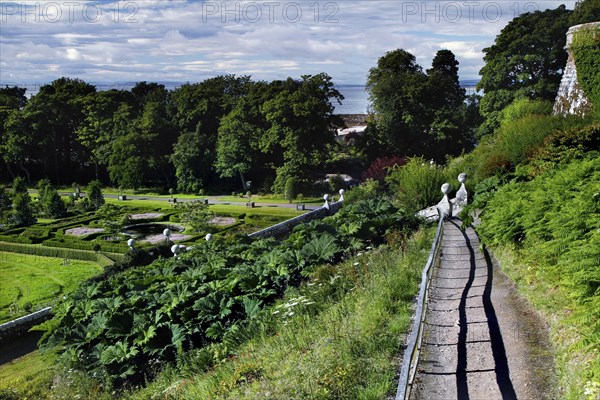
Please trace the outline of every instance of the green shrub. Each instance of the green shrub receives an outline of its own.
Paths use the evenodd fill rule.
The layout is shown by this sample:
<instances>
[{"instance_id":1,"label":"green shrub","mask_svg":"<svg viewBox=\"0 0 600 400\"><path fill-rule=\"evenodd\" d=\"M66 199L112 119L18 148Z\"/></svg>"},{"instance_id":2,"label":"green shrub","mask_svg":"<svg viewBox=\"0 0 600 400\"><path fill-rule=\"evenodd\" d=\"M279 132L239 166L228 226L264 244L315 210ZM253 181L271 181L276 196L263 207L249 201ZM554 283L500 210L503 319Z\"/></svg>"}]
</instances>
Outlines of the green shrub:
<instances>
[{"instance_id":1,"label":"green shrub","mask_svg":"<svg viewBox=\"0 0 600 400\"><path fill-rule=\"evenodd\" d=\"M329 178L329 183L330 191L336 193L338 193L340 189L347 189L347 185L344 179L341 175L334 175Z\"/></svg>"},{"instance_id":2,"label":"green shrub","mask_svg":"<svg viewBox=\"0 0 600 400\"><path fill-rule=\"evenodd\" d=\"M360 201L369 199L376 198L383 196L383 190L379 181L371 179L367 179L367 180L358 186L353 188L349 190L344 194L345 202L347 204L351 204Z\"/></svg>"},{"instance_id":3,"label":"green shrub","mask_svg":"<svg viewBox=\"0 0 600 400\"><path fill-rule=\"evenodd\" d=\"M23 193L21 194L27 193L27 185L25 179L21 177L16 177L13 181L12 187L14 196L15 195L21 193Z\"/></svg>"},{"instance_id":4,"label":"green shrub","mask_svg":"<svg viewBox=\"0 0 600 400\"><path fill-rule=\"evenodd\" d=\"M285 198L291 203L296 199L297 191L297 183L295 178L291 177L288 177L285 183Z\"/></svg>"},{"instance_id":5,"label":"green shrub","mask_svg":"<svg viewBox=\"0 0 600 400\"><path fill-rule=\"evenodd\" d=\"M177 257L163 258L146 267L133 268L105 279L84 285L55 309L55 318L44 324L46 348L57 344L68 346L62 357L76 367L83 368L101 378L108 384L136 383L151 377L156 371L153 366L163 365L183 355L185 350L222 340L238 331L247 320L251 320L261 309L275 300L290 286L297 286L314 267L326 263L335 263L356 251L382 243L390 229L410 230L415 228L415 219L404 215L388 202L378 199L356 203L344 208L335 215L297 228L290 237L282 242L271 239L253 241L247 237L221 238L197 243L194 249ZM84 328L87 332L82 336L73 324Z\"/></svg>"},{"instance_id":6,"label":"green shrub","mask_svg":"<svg viewBox=\"0 0 600 400\"><path fill-rule=\"evenodd\" d=\"M9 225L16 226L29 226L35 224L36 220L33 214L33 209L31 203L31 199L30 195L26 192L24 193L18 192L15 196L13 200L13 208L9 215Z\"/></svg>"},{"instance_id":7,"label":"green shrub","mask_svg":"<svg viewBox=\"0 0 600 400\"><path fill-rule=\"evenodd\" d=\"M587 155L594 154L598 155L600 148L600 124L594 123L584 127L573 127L563 130L559 130L548 136L543 143L532 156L527 171L532 176L536 176L555 168L558 164L562 164L570 162L575 159L580 159Z\"/></svg>"},{"instance_id":8,"label":"green shrub","mask_svg":"<svg viewBox=\"0 0 600 400\"><path fill-rule=\"evenodd\" d=\"M43 242L44 246L90 251L94 251L94 247L97 242L93 242L83 241L76 238L69 238L65 236L59 238L47 240ZM103 240L100 244L104 252L105 251L115 253L125 253L129 247L124 243L126 242L118 243ZM96 240L102 240L101 238Z\"/></svg>"},{"instance_id":9,"label":"green shrub","mask_svg":"<svg viewBox=\"0 0 600 400\"><path fill-rule=\"evenodd\" d=\"M93 210L97 210L105 204L105 200L103 195L101 191L101 181L95 180L89 183L86 190L87 192L87 197L89 201L89 209Z\"/></svg>"},{"instance_id":10,"label":"green shrub","mask_svg":"<svg viewBox=\"0 0 600 400\"><path fill-rule=\"evenodd\" d=\"M443 195L440 190L441 185L446 181L446 177L443 168L431 162L419 157L411 158L407 164L393 169L385 179L398 205L410 212L415 212L438 203L442 199ZM455 185L454 182L449 182Z\"/></svg>"},{"instance_id":11,"label":"green shrub","mask_svg":"<svg viewBox=\"0 0 600 400\"><path fill-rule=\"evenodd\" d=\"M559 117L536 115L531 115L502 125L499 129L497 135L496 148L497 154L501 154L510 164L512 168L525 160L534 153L548 135L554 132L558 129L564 126L564 118Z\"/></svg>"},{"instance_id":12,"label":"green shrub","mask_svg":"<svg viewBox=\"0 0 600 400\"><path fill-rule=\"evenodd\" d=\"M531 115L551 115L553 110L553 103L547 100L534 100L524 97L515 100L508 106L502 110L500 124L505 125Z\"/></svg>"}]
</instances>

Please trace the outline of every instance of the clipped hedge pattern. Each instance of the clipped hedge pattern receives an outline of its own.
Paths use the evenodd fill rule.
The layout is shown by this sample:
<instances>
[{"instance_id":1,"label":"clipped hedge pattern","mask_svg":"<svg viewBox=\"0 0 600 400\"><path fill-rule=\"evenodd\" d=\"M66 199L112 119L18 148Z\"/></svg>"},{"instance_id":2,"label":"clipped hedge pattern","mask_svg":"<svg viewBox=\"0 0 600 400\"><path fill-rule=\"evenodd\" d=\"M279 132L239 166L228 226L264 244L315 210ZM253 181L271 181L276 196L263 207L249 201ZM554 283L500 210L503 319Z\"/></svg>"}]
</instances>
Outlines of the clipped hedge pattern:
<instances>
[{"instance_id":1,"label":"clipped hedge pattern","mask_svg":"<svg viewBox=\"0 0 600 400\"><path fill-rule=\"evenodd\" d=\"M28 245L16 243L12 243L0 242L0 251L42 256L72 259L87 261L98 261L96 252L67 248L48 247L39 245Z\"/></svg>"}]
</instances>

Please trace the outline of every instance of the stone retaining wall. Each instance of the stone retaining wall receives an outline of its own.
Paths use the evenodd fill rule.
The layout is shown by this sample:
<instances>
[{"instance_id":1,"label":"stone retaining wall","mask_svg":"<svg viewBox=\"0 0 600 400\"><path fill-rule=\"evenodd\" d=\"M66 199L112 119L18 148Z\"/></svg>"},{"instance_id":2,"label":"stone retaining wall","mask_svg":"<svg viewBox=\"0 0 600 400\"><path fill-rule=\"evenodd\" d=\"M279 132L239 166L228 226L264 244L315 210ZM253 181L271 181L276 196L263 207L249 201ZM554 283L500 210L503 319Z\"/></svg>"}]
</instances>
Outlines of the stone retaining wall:
<instances>
[{"instance_id":1,"label":"stone retaining wall","mask_svg":"<svg viewBox=\"0 0 600 400\"><path fill-rule=\"evenodd\" d=\"M41 310L20 318L8 322L0 325L0 343L7 341L22 334L27 332L30 328L43 322L51 317L51 307L48 307Z\"/></svg>"},{"instance_id":2,"label":"stone retaining wall","mask_svg":"<svg viewBox=\"0 0 600 400\"><path fill-rule=\"evenodd\" d=\"M329 205L329 209L323 207L282 222L257 232L247 235L252 238L259 238L280 237L289 234L295 226L315 220L324 218L324 217L335 214L341 207L343 202L339 201Z\"/></svg>"}]
</instances>

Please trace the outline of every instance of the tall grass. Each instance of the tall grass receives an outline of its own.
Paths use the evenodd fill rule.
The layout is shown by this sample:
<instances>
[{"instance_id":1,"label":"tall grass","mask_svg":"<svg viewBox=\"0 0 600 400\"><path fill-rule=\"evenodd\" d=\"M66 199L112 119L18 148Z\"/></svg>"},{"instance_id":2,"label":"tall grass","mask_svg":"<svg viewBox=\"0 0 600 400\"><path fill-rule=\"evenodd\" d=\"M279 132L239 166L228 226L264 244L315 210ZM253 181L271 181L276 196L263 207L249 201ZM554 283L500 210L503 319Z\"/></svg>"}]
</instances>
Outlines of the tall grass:
<instances>
[{"instance_id":1,"label":"tall grass","mask_svg":"<svg viewBox=\"0 0 600 400\"><path fill-rule=\"evenodd\" d=\"M403 243L401 247L387 246L355 257L335 266L324 266L314 272L311 280L300 288L288 290L283 301L263 314L258 333L235 351L234 355L224 359L208 372L199 371L206 367L203 360L188 359L185 366L167 371L146 389L131 393L129 399L144 399L153 396L170 399L194 398L205 399L384 399L395 391L402 336L408 329L413 299L418 290L419 278L431 244L433 229L418 232L409 242L400 242L394 234L388 238L391 243L398 244ZM189 372L189 366L195 362L203 366L198 370ZM207 354L199 352L198 359Z\"/></svg>"}]
</instances>

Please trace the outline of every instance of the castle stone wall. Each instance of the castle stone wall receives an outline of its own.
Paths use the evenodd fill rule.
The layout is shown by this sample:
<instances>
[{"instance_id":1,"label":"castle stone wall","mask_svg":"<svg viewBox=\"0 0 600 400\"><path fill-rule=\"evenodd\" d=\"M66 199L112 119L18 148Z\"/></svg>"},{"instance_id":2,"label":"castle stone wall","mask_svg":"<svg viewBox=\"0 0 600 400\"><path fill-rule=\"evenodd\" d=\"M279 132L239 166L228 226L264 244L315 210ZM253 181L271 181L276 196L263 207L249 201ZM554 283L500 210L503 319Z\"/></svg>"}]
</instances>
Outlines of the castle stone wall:
<instances>
[{"instance_id":1,"label":"castle stone wall","mask_svg":"<svg viewBox=\"0 0 600 400\"><path fill-rule=\"evenodd\" d=\"M571 47L573 40L574 34L583 27L593 26L596 25L600 26L600 22L595 22L587 24L577 25L570 28L567 33L567 38L565 50L568 52L568 59L559 88L553 109L554 115L577 115L582 116L590 114L592 109L592 105L586 96L577 79L577 71Z\"/></svg>"}]
</instances>

